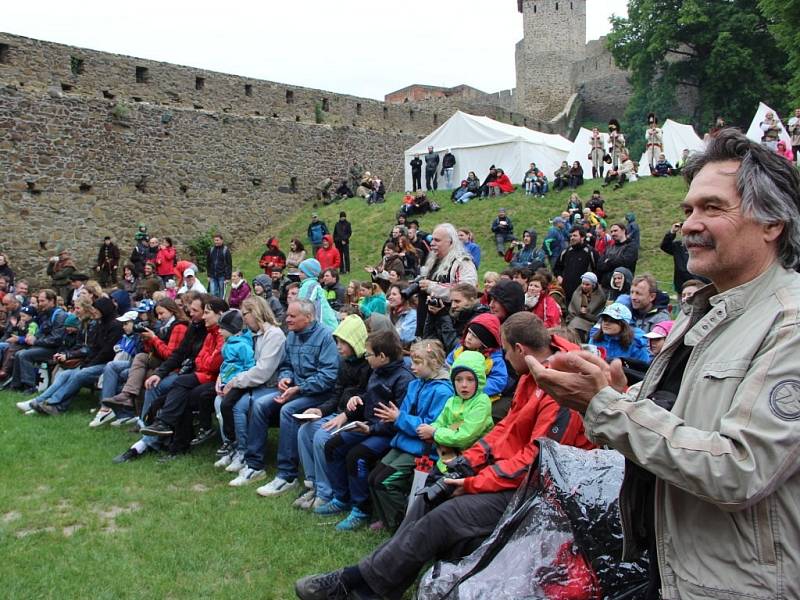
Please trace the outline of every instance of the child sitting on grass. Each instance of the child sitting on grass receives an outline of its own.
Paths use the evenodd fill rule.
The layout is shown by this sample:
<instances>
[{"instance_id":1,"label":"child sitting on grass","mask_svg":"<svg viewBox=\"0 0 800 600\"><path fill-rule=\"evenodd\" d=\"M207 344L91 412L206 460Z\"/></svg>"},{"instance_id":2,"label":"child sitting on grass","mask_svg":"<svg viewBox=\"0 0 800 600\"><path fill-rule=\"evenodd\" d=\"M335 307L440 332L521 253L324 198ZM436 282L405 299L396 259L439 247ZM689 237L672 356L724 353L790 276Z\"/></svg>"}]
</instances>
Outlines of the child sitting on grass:
<instances>
[{"instance_id":1,"label":"child sitting on grass","mask_svg":"<svg viewBox=\"0 0 800 600\"><path fill-rule=\"evenodd\" d=\"M313 511L317 514L324 515L338 514L350 510L349 515L335 527L341 531L354 530L366 525L370 516L368 477L369 472L389 449L391 440L396 430L393 424L382 422L374 412L379 405L399 404L405 396L413 375L403 360L401 342L395 331L374 331L367 338L365 355L372 370L363 399L359 396L351 397L346 407L348 425L355 428L333 434L325 444L326 472L332 488L333 500Z\"/></svg>"},{"instance_id":2,"label":"child sitting on grass","mask_svg":"<svg viewBox=\"0 0 800 600\"><path fill-rule=\"evenodd\" d=\"M375 530L387 527L395 531L403 520L413 479L416 459L426 455L435 461L435 453L431 445L422 441L417 434L418 428L434 421L438 416L453 393L448 372L444 364L445 350L438 340L423 340L411 346L412 371L416 377L409 385L401 406L379 404L374 413L385 423L393 423L397 431L391 442L392 448L370 474L369 480L375 514L379 518L370 527Z\"/></svg>"},{"instance_id":3,"label":"child sitting on grass","mask_svg":"<svg viewBox=\"0 0 800 600\"><path fill-rule=\"evenodd\" d=\"M493 428L491 401L484 391L486 380L483 355L477 352L467 350L460 354L450 371L450 376L456 392L446 403L443 410L431 425L423 424L417 428L417 434L422 441L436 444L436 449L439 456L437 467L442 472L446 471L445 463L457 457L463 449L467 448Z\"/></svg>"}]
</instances>

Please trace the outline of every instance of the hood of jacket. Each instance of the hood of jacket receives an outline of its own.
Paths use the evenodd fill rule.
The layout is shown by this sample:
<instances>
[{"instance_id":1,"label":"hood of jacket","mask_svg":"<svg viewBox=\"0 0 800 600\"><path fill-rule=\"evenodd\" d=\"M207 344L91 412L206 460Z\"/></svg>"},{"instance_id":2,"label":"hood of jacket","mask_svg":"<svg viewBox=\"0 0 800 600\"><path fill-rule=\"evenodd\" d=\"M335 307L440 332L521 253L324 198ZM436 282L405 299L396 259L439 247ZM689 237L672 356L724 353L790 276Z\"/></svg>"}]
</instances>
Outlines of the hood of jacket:
<instances>
[{"instance_id":1,"label":"hood of jacket","mask_svg":"<svg viewBox=\"0 0 800 600\"><path fill-rule=\"evenodd\" d=\"M525 309L525 292L519 284L513 281L507 280L499 280L489 293L490 297L496 299L506 310L509 316Z\"/></svg>"},{"instance_id":2,"label":"hood of jacket","mask_svg":"<svg viewBox=\"0 0 800 600\"><path fill-rule=\"evenodd\" d=\"M329 242L329 247L328 249L336 247L334 245L334 240L332 234L328 233L330 234L325 234L322 239Z\"/></svg>"},{"instance_id":3,"label":"hood of jacket","mask_svg":"<svg viewBox=\"0 0 800 600\"><path fill-rule=\"evenodd\" d=\"M625 267L619 267L614 269L614 273L620 272L619 273L623 274L624 279L624 283L623 288L630 285L632 281L633 276L630 270ZM613 279L613 272L612 277Z\"/></svg>"},{"instance_id":4,"label":"hood of jacket","mask_svg":"<svg viewBox=\"0 0 800 600\"><path fill-rule=\"evenodd\" d=\"M265 274L260 274L253 279L253 286L259 285L267 292L271 292L273 288L272 283L272 279Z\"/></svg>"},{"instance_id":5,"label":"hood of jacket","mask_svg":"<svg viewBox=\"0 0 800 600\"><path fill-rule=\"evenodd\" d=\"M280 250L278 238L273 236L268 239L266 243L266 248L271 249Z\"/></svg>"},{"instance_id":6,"label":"hood of jacket","mask_svg":"<svg viewBox=\"0 0 800 600\"><path fill-rule=\"evenodd\" d=\"M500 332L501 324L497 316L489 312L482 312L469 321L464 331L464 335L462 339L462 347L464 343L463 338L465 338L470 327L474 324L479 325L486 329L493 335L497 342L495 345L489 346L486 349L486 353L501 347L501 336Z\"/></svg>"},{"instance_id":7,"label":"hood of jacket","mask_svg":"<svg viewBox=\"0 0 800 600\"><path fill-rule=\"evenodd\" d=\"M110 297L116 302L118 315L120 316L129 310L131 305L130 296L128 292L122 289L118 289L111 292Z\"/></svg>"},{"instance_id":8,"label":"hood of jacket","mask_svg":"<svg viewBox=\"0 0 800 600\"><path fill-rule=\"evenodd\" d=\"M472 397L482 393L486 383L486 360L483 354L475 351L465 350L455 359L450 371L450 378L455 389L455 379L458 374L463 371L470 371L476 379L477 383L476 390Z\"/></svg>"},{"instance_id":9,"label":"hood of jacket","mask_svg":"<svg viewBox=\"0 0 800 600\"><path fill-rule=\"evenodd\" d=\"M354 352L355 358L362 358L366 350L365 346L367 337L367 329L362 319L356 315L350 315L341 322L333 333L334 337L340 339L350 345Z\"/></svg>"},{"instance_id":10,"label":"hood of jacket","mask_svg":"<svg viewBox=\"0 0 800 600\"><path fill-rule=\"evenodd\" d=\"M106 322L116 318L116 308L112 300L106 297L100 297L92 304L101 314L101 321Z\"/></svg>"}]
</instances>

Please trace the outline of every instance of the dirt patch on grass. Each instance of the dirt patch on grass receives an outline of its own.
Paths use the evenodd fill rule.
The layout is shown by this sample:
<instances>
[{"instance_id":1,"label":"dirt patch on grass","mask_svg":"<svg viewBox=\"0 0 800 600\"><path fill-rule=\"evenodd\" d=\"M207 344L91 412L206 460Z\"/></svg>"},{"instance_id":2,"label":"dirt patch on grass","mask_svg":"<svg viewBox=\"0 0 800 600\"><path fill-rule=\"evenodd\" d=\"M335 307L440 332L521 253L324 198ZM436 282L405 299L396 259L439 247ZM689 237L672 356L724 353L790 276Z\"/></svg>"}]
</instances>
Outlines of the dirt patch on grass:
<instances>
[{"instance_id":1,"label":"dirt patch on grass","mask_svg":"<svg viewBox=\"0 0 800 600\"><path fill-rule=\"evenodd\" d=\"M55 532L55 528L51 526L41 528L37 528L23 529L15 532L15 538L21 539L33 535L41 533L50 533Z\"/></svg>"},{"instance_id":2,"label":"dirt patch on grass","mask_svg":"<svg viewBox=\"0 0 800 600\"><path fill-rule=\"evenodd\" d=\"M131 513L137 511L142 507L138 502L131 502L128 506L124 507L113 505L107 508L94 508L93 510L103 522L102 531L108 533L117 533L124 530L116 524L116 518L121 515Z\"/></svg>"},{"instance_id":3,"label":"dirt patch on grass","mask_svg":"<svg viewBox=\"0 0 800 600\"><path fill-rule=\"evenodd\" d=\"M9 523L13 521L17 520L21 517L21 513L17 511L11 511L3 514L2 519L3 523Z\"/></svg>"},{"instance_id":4,"label":"dirt patch on grass","mask_svg":"<svg viewBox=\"0 0 800 600\"><path fill-rule=\"evenodd\" d=\"M209 487L201 483L199 483L192 486L191 490L195 492L202 493L209 491L210 489Z\"/></svg>"},{"instance_id":5,"label":"dirt patch on grass","mask_svg":"<svg viewBox=\"0 0 800 600\"><path fill-rule=\"evenodd\" d=\"M62 530L63 535L68 538L71 537L74 533L83 528L83 525L79 524L74 524L64 527Z\"/></svg>"}]
</instances>

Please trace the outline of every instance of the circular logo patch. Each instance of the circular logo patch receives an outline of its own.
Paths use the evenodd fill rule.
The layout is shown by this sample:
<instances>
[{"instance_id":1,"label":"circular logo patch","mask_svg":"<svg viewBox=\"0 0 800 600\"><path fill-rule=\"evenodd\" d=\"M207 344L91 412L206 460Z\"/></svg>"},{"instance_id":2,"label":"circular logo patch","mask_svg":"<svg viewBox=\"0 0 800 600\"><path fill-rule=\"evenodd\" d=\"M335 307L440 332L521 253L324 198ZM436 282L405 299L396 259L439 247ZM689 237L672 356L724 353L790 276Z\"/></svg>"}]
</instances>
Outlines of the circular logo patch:
<instances>
[{"instance_id":1,"label":"circular logo patch","mask_svg":"<svg viewBox=\"0 0 800 600\"><path fill-rule=\"evenodd\" d=\"M774 415L783 420L789 421L800 420L800 381L794 380L787 380L777 383L770 392L769 403L770 408Z\"/></svg>"}]
</instances>

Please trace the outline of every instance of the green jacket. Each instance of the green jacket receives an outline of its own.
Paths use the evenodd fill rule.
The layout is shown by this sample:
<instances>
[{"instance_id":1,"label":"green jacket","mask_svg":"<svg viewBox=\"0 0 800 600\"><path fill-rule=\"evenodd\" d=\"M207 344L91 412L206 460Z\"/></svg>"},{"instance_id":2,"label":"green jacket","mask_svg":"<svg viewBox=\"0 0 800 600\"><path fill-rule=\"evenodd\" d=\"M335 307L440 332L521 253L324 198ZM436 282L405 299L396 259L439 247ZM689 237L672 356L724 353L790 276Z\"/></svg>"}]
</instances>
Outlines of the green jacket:
<instances>
[{"instance_id":1,"label":"green jacket","mask_svg":"<svg viewBox=\"0 0 800 600\"><path fill-rule=\"evenodd\" d=\"M447 401L444 408L432 425L435 429L434 440L437 445L461 449L467 448L484 435L492 428L493 424L491 412L491 400L483 391L486 382L485 365L485 358L481 353L473 351L464 351L456 359L451 369L451 381L454 381L457 374L462 371L467 370L474 374L478 382L476 393L470 398L465 400L456 393Z\"/></svg>"}]
</instances>

